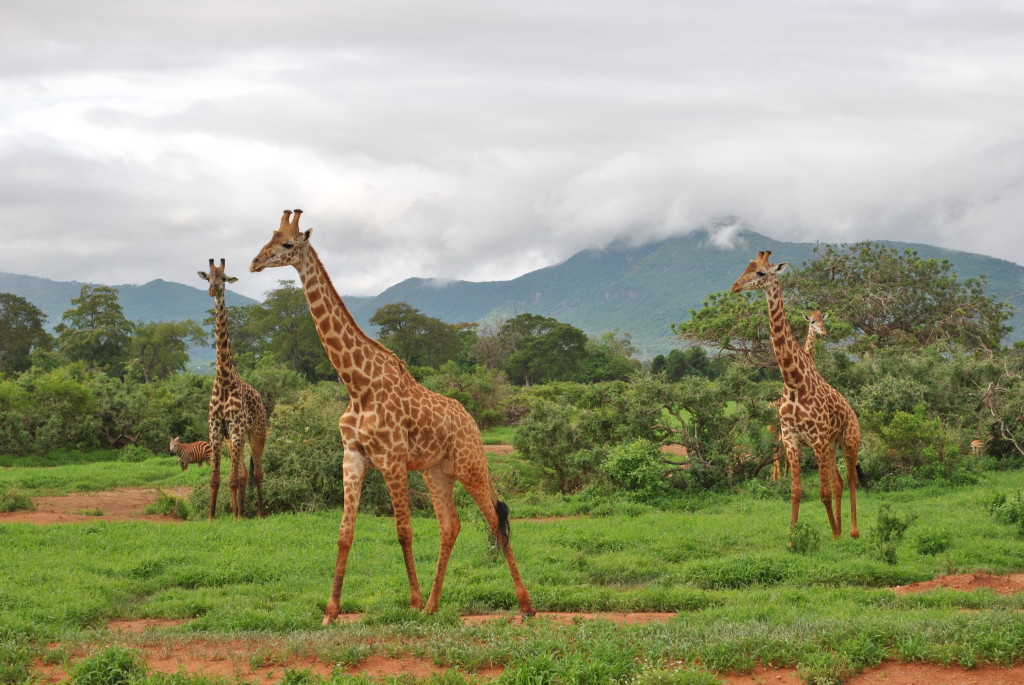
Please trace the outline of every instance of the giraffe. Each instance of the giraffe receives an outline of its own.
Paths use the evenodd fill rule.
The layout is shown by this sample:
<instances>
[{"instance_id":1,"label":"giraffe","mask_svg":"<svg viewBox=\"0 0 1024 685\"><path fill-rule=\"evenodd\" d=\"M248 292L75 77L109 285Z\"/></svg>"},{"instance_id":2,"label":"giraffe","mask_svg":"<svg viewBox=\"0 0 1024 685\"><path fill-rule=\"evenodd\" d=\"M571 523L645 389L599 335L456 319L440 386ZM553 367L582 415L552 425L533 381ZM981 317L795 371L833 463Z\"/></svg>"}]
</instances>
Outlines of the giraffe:
<instances>
[{"instance_id":1,"label":"giraffe","mask_svg":"<svg viewBox=\"0 0 1024 685\"><path fill-rule=\"evenodd\" d=\"M262 487L263 477L262 457L267 431L267 414L259 392L243 381L235 368L231 350L226 309L224 300L225 284L237 282L238 278L226 276L224 258L217 267L211 257L209 261L209 272L198 271L198 275L209 283L209 295L215 299L215 327L216 367L208 414L209 442L214 454L211 466L209 520L214 518L220 479L220 464L222 453L222 441L227 438L231 463L230 485L232 501L232 510L235 520L243 516L247 474L244 466L245 444L250 443L250 476L256 481L258 516L263 517Z\"/></svg>"},{"instance_id":2,"label":"giraffe","mask_svg":"<svg viewBox=\"0 0 1024 685\"><path fill-rule=\"evenodd\" d=\"M781 436L786 451L791 477L791 527L797 523L802 490L800 484L800 444L806 444L814 450L820 478L820 497L825 507L834 539L841 536L841 520L842 480L836 465L836 447L841 442L846 463L850 494L851 516L851 537L859 537L856 513L857 460L860 442L860 430L856 415L846 399L820 376L808 354L804 353L794 338L786 315L779 276L789 264L784 262L776 265L768 263L770 252L762 251L750 263L731 288L733 292L761 289L766 294L773 347L784 380L784 390L779 411Z\"/></svg>"},{"instance_id":3,"label":"giraffe","mask_svg":"<svg viewBox=\"0 0 1024 685\"><path fill-rule=\"evenodd\" d=\"M309 240L313 229L299 230L301 210L285 211L278 229L253 260L249 270L257 272L269 267L292 266L297 270L323 347L350 394L349 404L338 421L343 446L344 504L332 590L322 623L327 626L338 617L346 563L351 548L363 481L369 467L377 468L384 477L393 506L397 533L404 557L410 590L410 607L433 612L437 610L449 557L461 527L452 494L455 481L461 482L480 509L501 546L510 571L521 612L527 616L535 614L509 544L508 507L498 499L490 479L482 440L476 422L459 402L428 390L416 381L396 355L361 330L339 296ZM425 607L414 566L408 492L408 471L421 471L439 523L440 546L434 578Z\"/></svg>"},{"instance_id":4,"label":"giraffe","mask_svg":"<svg viewBox=\"0 0 1024 685\"><path fill-rule=\"evenodd\" d=\"M824 313L819 309L808 309L806 313L803 315L808 324L808 328L803 347L804 352L813 360L814 352L814 344L817 336L827 336L825 322L828 318L828 314ZM771 478L774 482L780 479L782 472L781 456L784 449L777 437L775 450L773 454L773 469ZM778 426L768 426L769 433L777 436ZM771 404L777 408L781 406L783 398L781 397Z\"/></svg>"}]
</instances>

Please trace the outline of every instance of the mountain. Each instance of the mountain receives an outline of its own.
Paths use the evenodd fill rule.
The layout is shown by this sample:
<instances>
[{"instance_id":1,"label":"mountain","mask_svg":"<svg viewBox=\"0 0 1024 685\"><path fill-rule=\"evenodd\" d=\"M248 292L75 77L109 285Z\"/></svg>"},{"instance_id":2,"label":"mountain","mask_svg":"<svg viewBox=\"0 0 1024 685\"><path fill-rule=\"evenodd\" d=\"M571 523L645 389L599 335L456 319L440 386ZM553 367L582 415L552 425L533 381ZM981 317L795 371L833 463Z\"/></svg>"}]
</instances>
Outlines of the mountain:
<instances>
[{"instance_id":1,"label":"mountain","mask_svg":"<svg viewBox=\"0 0 1024 685\"><path fill-rule=\"evenodd\" d=\"M717 245L710 232L696 232L636 247L620 240L603 249L583 250L563 263L531 272L511 281L495 282L437 281L412 277L371 298L345 298L350 310L364 328L375 311L386 303L405 302L426 314L451 323L507 318L525 312L553 317L595 335L614 330L628 332L644 358L669 351L677 345L669 324L688 320L691 310L699 309L709 293L726 290L758 250L771 250L774 261L787 261L797 267L813 257L814 243L781 242L748 230L738 233L728 246ZM989 295L1013 305L1018 311L1009 323L1014 329L1008 340L1024 340L1024 267L1004 260L920 244L877 241L900 252L910 247L922 258L948 259L961 280L986 275Z\"/></svg>"},{"instance_id":2,"label":"mountain","mask_svg":"<svg viewBox=\"0 0 1024 685\"><path fill-rule=\"evenodd\" d=\"M787 261L798 267L813 256L814 243L781 242L751 231L738 232L727 246L706 230L635 247L621 240L603 249L583 250L562 263L528 273L513 280L488 282L444 281L411 277L373 297L344 297L347 305L365 331L374 332L368 321L380 306L404 301L427 315L452 323L498 320L526 312L555 318L595 335L615 330L628 333L644 358L669 351L676 345L669 324L688 320L691 310L699 309L709 293L726 290L758 250L772 250L774 261ZM989 295L1015 306L1017 312L1008 323L1015 329L1008 339L1013 342L1024 338L1024 267L1008 261L920 244L878 241L896 250L913 249L923 258L947 259L961 279L986 276ZM205 290L158 280L140 286L128 285L116 286L127 318L141 322L191 319L201 323L213 305ZM48 315L51 330L79 293L82 283L60 283L39 278L0 273L0 292L13 292L31 301ZM231 292L229 305L249 305L256 301ZM196 351L204 359L213 359L211 349Z\"/></svg>"},{"instance_id":3,"label":"mountain","mask_svg":"<svg viewBox=\"0 0 1024 685\"><path fill-rule=\"evenodd\" d=\"M127 319L145 323L175 321L190 319L201 325L214 306L207 290L158 279L141 285L112 285L118 292L118 298ZM75 281L61 282L37 277L0 272L0 291L16 294L30 301L46 315L45 328L52 333L55 326L60 323L64 312L72 307L71 300L79 297L83 283ZM216 359L212 344L206 347L189 349L194 368L203 369ZM228 304L240 306L258 303L253 299L234 292L228 294Z\"/></svg>"}]
</instances>

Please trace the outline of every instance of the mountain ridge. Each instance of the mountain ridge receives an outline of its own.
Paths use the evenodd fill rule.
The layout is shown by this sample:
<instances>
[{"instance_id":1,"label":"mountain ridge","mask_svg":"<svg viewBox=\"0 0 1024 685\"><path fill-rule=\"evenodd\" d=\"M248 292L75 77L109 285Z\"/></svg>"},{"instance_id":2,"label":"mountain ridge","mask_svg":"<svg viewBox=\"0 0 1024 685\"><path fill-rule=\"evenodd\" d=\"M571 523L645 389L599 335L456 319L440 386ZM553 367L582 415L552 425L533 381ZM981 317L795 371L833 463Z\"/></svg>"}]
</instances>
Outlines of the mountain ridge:
<instances>
[{"instance_id":1,"label":"mountain ridge","mask_svg":"<svg viewBox=\"0 0 1024 685\"><path fill-rule=\"evenodd\" d=\"M342 296L349 310L367 333L375 332L368 319L383 305L404 301L427 315L449 323L498 321L524 312L553 317L595 335L616 330L629 335L643 358L666 352L677 346L669 325L687 320L711 293L726 290L748 262L760 250L772 250L775 259L800 266L812 257L816 243L779 241L749 230L735 232L727 242L722 231L701 230L637 246L621 239L601 248L581 250L564 261L503 281L474 281L408 278L373 296ZM1015 307L1014 315L1008 323L1015 329L1005 341L1024 340L1024 267L1006 260L917 243L873 241L898 250L913 249L921 258L947 259L961 280L986 275L988 294ZM116 285L127 318L146 322L191 319L201 323L212 306L205 289L157 279L142 285ZM21 294L47 314L50 331L79 292L82 282L57 282L37 277L0 273L0 291ZM233 292L230 304L242 306L258 301Z\"/></svg>"}]
</instances>

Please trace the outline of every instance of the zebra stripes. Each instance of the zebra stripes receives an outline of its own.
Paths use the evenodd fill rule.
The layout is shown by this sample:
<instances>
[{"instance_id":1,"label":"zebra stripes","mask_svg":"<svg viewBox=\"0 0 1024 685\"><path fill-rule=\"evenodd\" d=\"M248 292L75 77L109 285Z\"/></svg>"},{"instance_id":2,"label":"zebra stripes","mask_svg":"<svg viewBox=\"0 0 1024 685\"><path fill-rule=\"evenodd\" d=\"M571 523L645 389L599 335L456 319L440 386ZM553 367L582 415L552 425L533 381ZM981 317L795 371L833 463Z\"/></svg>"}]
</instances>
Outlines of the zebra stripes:
<instances>
[{"instance_id":1,"label":"zebra stripes","mask_svg":"<svg viewBox=\"0 0 1024 685\"><path fill-rule=\"evenodd\" d=\"M177 456L182 471L187 470L189 464L201 464L205 463L209 464L213 455L213 451L209 443L204 441L198 441L190 443L182 443L178 437L173 437L170 443L170 453Z\"/></svg>"}]
</instances>

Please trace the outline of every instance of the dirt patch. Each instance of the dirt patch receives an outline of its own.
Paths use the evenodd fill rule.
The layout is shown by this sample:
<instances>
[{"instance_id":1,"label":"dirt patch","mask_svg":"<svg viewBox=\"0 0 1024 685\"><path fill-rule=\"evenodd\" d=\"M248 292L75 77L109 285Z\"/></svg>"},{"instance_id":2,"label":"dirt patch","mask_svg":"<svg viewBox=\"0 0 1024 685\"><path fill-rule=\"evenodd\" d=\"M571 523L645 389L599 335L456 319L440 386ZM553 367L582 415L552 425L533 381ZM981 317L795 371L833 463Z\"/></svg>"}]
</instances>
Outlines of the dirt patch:
<instances>
[{"instance_id":1,"label":"dirt patch","mask_svg":"<svg viewBox=\"0 0 1024 685\"><path fill-rule=\"evenodd\" d=\"M1011 595L1020 592L1024 592L1024 574L1014 574L1003 576L998 576L982 572L977 572L969 574L943 576L927 581L891 588L896 595L902 595L910 593L924 592L941 588L966 591L972 591L985 588L990 589L999 594Z\"/></svg>"},{"instance_id":2,"label":"dirt patch","mask_svg":"<svg viewBox=\"0 0 1024 685\"><path fill-rule=\"evenodd\" d=\"M124 620L113 620L107 623L107 629L117 632L136 633L142 633L148 630L158 630L163 628L174 627L185 623L187 619L126 619Z\"/></svg>"},{"instance_id":3,"label":"dirt patch","mask_svg":"<svg viewBox=\"0 0 1024 685\"><path fill-rule=\"evenodd\" d=\"M516 451L513 445L509 444L485 444L484 447L486 453L500 455L505 455Z\"/></svg>"},{"instance_id":4,"label":"dirt patch","mask_svg":"<svg viewBox=\"0 0 1024 685\"><path fill-rule=\"evenodd\" d=\"M24 522L43 525L57 523L81 523L85 522L139 520L167 523L181 523L180 519L162 515L142 514L145 508L159 499L159 490L152 488L125 488L112 491L74 493L60 496L34 498L36 510L0 513L0 523L11 523ZM163 491L182 499L190 494L192 488L180 487Z\"/></svg>"},{"instance_id":5,"label":"dirt patch","mask_svg":"<svg viewBox=\"0 0 1024 685\"><path fill-rule=\"evenodd\" d=\"M971 669L955 666L945 667L931 664L886 662L876 668L870 668L844 681L845 685L1024 685L1024 666L1001 668L993 666L981 666ZM796 669L758 669L750 674L723 676L726 685L803 685L804 681L798 676Z\"/></svg>"}]
</instances>

